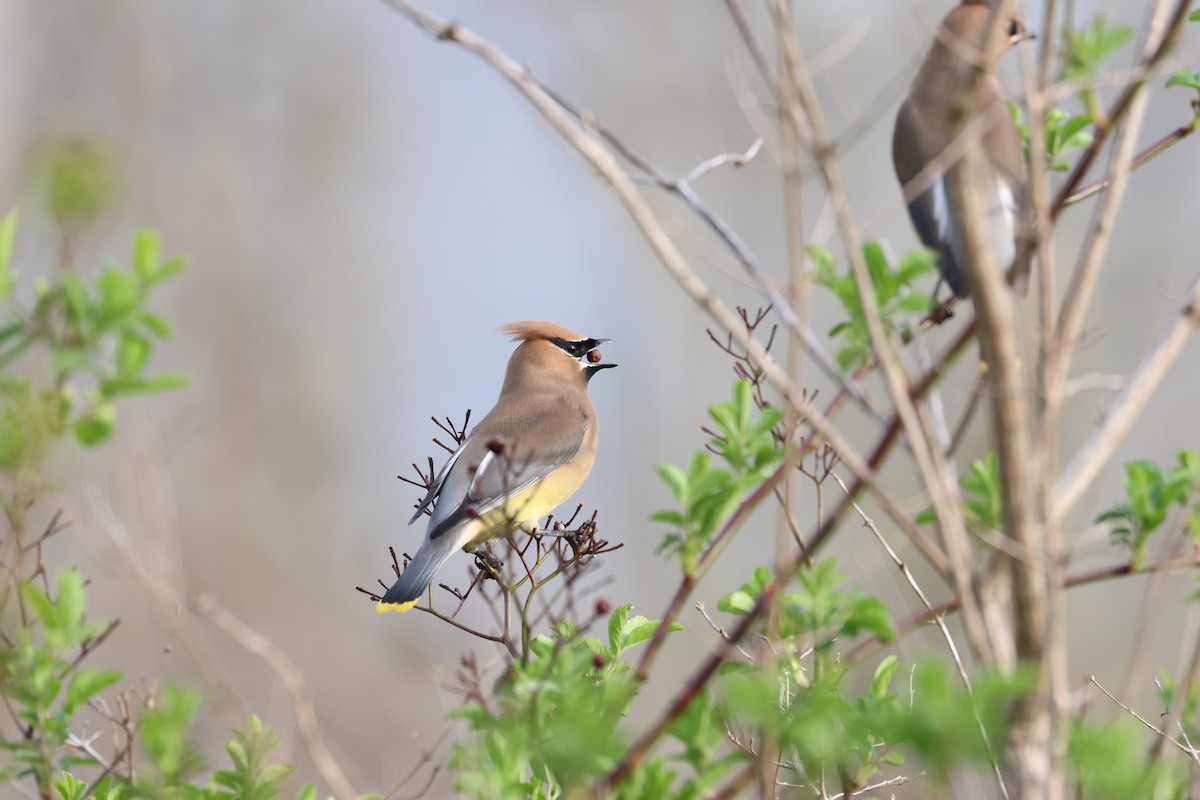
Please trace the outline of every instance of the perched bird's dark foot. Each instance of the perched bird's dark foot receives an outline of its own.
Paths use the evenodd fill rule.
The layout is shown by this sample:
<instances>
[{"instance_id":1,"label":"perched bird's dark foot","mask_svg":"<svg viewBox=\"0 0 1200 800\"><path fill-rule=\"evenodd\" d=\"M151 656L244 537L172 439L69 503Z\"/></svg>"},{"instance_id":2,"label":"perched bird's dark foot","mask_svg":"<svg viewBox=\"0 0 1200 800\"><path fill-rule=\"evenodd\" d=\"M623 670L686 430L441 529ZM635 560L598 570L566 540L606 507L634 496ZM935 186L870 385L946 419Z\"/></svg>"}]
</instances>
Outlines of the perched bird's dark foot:
<instances>
[{"instance_id":1,"label":"perched bird's dark foot","mask_svg":"<svg viewBox=\"0 0 1200 800\"><path fill-rule=\"evenodd\" d=\"M490 577L495 578L499 576L504 565L503 560L496 556L492 551L490 547L484 546L474 552L475 564L478 570L485 572Z\"/></svg>"},{"instance_id":2,"label":"perched bird's dark foot","mask_svg":"<svg viewBox=\"0 0 1200 800\"><path fill-rule=\"evenodd\" d=\"M935 325L940 325L953 318L954 314L952 307L953 298L936 306L930 313L928 317L929 321Z\"/></svg>"}]
</instances>

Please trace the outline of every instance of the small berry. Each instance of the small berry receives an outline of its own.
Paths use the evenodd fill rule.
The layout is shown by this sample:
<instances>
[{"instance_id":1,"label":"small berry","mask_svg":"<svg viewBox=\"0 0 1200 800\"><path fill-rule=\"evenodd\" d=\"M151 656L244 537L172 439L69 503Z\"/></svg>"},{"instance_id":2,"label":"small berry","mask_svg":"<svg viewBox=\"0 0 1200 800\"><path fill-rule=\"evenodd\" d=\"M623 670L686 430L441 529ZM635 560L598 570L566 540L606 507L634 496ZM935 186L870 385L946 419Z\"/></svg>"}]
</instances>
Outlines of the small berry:
<instances>
[{"instance_id":1,"label":"small berry","mask_svg":"<svg viewBox=\"0 0 1200 800\"><path fill-rule=\"evenodd\" d=\"M605 598L598 598L595 604L595 610L597 615L604 615L610 613L612 609L610 601Z\"/></svg>"},{"instance_id":2,"label":"small berry","mask_svg":"<svg viewBox=\"0 0 1200 800\"><path fill-rule=\"evenodd\" d=\"M486 446L489 451L496 454L503 454L506 445L503 437L499 436L493 436L486 441Z\"/></svg>"}]
</instances>

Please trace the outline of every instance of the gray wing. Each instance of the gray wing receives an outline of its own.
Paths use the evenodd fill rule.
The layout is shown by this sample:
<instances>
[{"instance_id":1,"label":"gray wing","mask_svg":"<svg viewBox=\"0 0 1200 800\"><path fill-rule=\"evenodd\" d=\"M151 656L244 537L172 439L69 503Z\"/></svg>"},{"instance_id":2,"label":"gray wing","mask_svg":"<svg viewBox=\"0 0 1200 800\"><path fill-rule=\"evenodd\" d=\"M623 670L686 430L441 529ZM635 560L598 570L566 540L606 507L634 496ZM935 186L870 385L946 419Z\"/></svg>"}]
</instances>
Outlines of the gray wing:
<instances>
[{"instance_id":1,"label":"gray wing","mask_svg":"<svg viewBox=\"0 0 1200 800\"><path fill-rule=\"evenodd\" d=\"M466 446L465 440L437 473L426 494L419 503L414 514L408 524L410 525L417 520L430 505L439 497L446 479L452 468L463 452Z\"/></svg>"},{"instance_id":2,"label":"gray wing","mask_svg":"<svg viewBox=\"0 0 1200 800\"><path fill-rule=\"evenodd\" d=\"M944 169L931 177L929 185L918 194L911 194L915 187L910 185L930 163L938 158L945 148L946 142L941 141L923 121L921 111L907 100L899 109L893 134L893 161L897 177L905 194L910 218L922 244L938 253L938 266L941 273L956 295L964 298L967 294L966 277L957 255L961 250L961 245L955 242L956 231L949 213Z\"/></svg>"},{"instance_id":3,"label":"gray wing","mask_svg":"<svg viewBox=\"0 0 1200 800\"><path fill-rule=\"evenodd\" d=\"M988 240L1000 267L1007 270L1016 256L1017 221L1022 209L1025 187L1024 164L1015 127L1006 115L984 134L981 144L985 153L1003 158L977 159L981 171L970 181L981 192L985 207ZM928 187L908 200L907 207L918 236L925 246L938 252L940 272L957 296L966 297L968 293L967 277L964 267L966 252L961 226L950 212L945 169L933 177ZM940 141L922 117L920 110L907 101L900 109L893 134L893 157L898 177L907 194L908 185L928 164L941 156L949 143ZM998 163L1010 163L1014 169L1006 169Z\"/></svg>"},{"instance_id":4,"label":"gray wing","mask_svg":"<svg viewBox=\"0 0 1200 800\"><path fill-rule=\"evenodd\" d=\"M506 499L520 493L576 457L586 436L590 422L580 409L562 405L556 397L551 402L526 404L518 416L514 413L489 414L471 434L441 485L437 502L430 520L429 537L435 539L470 516L481 516L503 504ZM497 435L506 443L502 454L487 450L487 442ZM523 446L524 441L537 440L537 448ZM537 431L536 437L529 435L534 427Z\"/></svg>"}]
</instances>

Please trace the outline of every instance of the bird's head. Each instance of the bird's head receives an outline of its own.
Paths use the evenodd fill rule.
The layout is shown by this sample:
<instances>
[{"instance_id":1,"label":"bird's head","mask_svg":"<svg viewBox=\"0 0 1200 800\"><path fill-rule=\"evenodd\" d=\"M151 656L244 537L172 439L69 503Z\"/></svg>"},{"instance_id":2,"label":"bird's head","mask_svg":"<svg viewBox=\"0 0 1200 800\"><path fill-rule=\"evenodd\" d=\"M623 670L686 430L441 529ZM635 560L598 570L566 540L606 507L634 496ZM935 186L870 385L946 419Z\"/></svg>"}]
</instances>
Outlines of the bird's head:
<instances>
[{"instance_id":1,"label":"bird's head","mask_svg":"<svg viewBox=\"0 0 1200 800\"><path fill-rule=\"evenodd\" d=\"M942 29L951 47L960 47L964 44L977 51L982 49L994 0L963 0L960 5L951 10L942 23ZM1022 41L1036 39L1035 35L1027 29L1020 17L1013 13L1003 23L1006 39L1001 52ZM942 33L938 39L943 39Z\"/></svg>"},{"instance_id":2,"label":"bird's head","mask_svg":"<svg viewBox=\"0 0 1200 800\"><path fill-rule=\"evenodd\" d=\"M506 385L520 374L524 381L541 377L574 380L580 380L585 384L599 371L617 366L613 363L603 363L600 346L609 343L609 339L586 337L555 323L537 320L527 320L503 326L502 330L508 333L521 344L510 360Z\"/></svg>"}]
</instances>

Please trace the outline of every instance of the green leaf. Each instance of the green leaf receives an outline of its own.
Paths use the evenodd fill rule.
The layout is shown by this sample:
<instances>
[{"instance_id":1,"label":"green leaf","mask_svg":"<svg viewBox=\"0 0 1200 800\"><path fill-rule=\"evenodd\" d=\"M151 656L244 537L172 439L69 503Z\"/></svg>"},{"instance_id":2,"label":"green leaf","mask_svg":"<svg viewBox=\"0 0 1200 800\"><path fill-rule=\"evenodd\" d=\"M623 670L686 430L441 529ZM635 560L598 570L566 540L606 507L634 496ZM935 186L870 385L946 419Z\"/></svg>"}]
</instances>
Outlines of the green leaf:
<instances>
[{"instance_id":1,"label":"green leaf","mask_svg":"<svg viewBox=\"0 0 1200 800\"><path fill-rule=\"evenodd\" d=\"M926 314L932 309L933 305L932 297L926 294L918 292L912 292L899 299L893 308L897 313L904 314Z\"/></svg>"},{"instance_id":2,"label":"green leaf","mask_svg":"<svg viewBox=\"0 0 1200 800\"><path fill-rule=\"evenodd\" d=\"M170 336L172 331L172 327L166 319L159 315L152 312L143 310L138 313L136 317L136 322L142 326L147 332L159 338L166 338Z\"/></svg>"},{"instance_id":3,"label":"green leaf","mask_svg":"<svg viewBox=\"0 0 1200 800\"><path fill-rule=\"evenodd\" d=\"M78 442L86 447L93 447L108 439L115 429L116 419L116 408L110 403L100 403L87 411L84 415L75 422L74 431Z\"/></svg>"},{"instance_id":4,"label":"green leaf","mask_svg":"<svg viewBox=\"0 0 1200 800\"><path fill-rule=\"evenodd\" d=\"M143 230L135 233L132 248L134 270L143 280L147 280L154 276L158 266L159 252L159 241L157 236L153 231Z\"/></svg>"},{"instance_id":5,"label":"green leaf","mask_svg":"<svg viewBox=\"0 0 1200 800\"><path fill-rule=\"evenodd\" d=\"M1068 30L1063 33L1067 44L1067 67L1065 71L1067 79L1075 79L1095 76L1103 61L1133 37L1133 28L1129 26L1110 26L1104 16L1098 14L1089 26L1073 31Z\"/></svg>"},{"instance_id":6,"label":"green leaf","mask_svg":"<svg viewBox=\"0 0 1200 800\"><path fill-rule=\"evenodd\" d=\"M61 571L58 576L56 604L58 608L58 617L63 624L77 625L82 622L85 607L84 590L84 581L79 571L74 568L68 568Z\"/></svg>"},{"instance_id":7,"label":"green leaf","mask_svg":"<svg viewBox=\"0 0 1200 800\"><path fill-rule=\"evenodd\" d=\"M98 328L106 329L120 321L144 300L143 291L134 273L110 266L103 270L97 282L100 300Z\"/></svg>"},{"instance_id":8,"label":"green leaf","mask_svg":"<svg viewBox=\"0 0 1200 800\"><path fill-rule=\"evenodd\" d=\"M185 387L191 382L188 375L181 373L163 373L149 378L103 378L100 383L100 392L102 396L111 400L121 395L141 394L171 390Z\"/></svg>"},{"instance_id":9,"label":"green leaf","mask_svg":"<svg viewBox=\"0 0 1200 800\"><path fill-rule=\"evenodd\" d=\"M88 295L87 290L79 276L73 272L66 272L61 279L61 286L66 299L68 308L74 320L78 322L89 318L91 311L91 301Z\"/></svg>"},{"instance_id":10,"label":"green leaf","mask_svg":"<svg viewBox=\"0 0 1200 800\"><path fill-rule=\"evenodd\" d=\"M105 689L123 679L123 674L115 671L101 671L96 669L88 668L81 671L74 676L68 685L65 709L66 713L71 714L77 709L85 704Z\"/></svg>"},{"instance_id":11,"label":"green leaf","mask_svg":"<svg viewBox=\"0 0 1200 800\"><path fill-rule=\"evenodd\" d=\"M57 612L53 601L37 587L34 583L30 582L22 586L27 603L33 611L39 622L45 629L54 629L60 627Z\"/></svg>"},{"instance_id":12,"label":"green leaf","mask_svg":"<svg viewBox=\"0 0 1200 800\"><path fill-rule=\"evenodd\" d=\"M50 366L55 377L68 375L70 373L86 370L92 363L91 355L84 349L68 346L57 346L52 349Z\"/></svg>"},{"instance_id":13,"label":"green leaf","mask_svg":"<svg viewBox=\"0 0 1200 800\"><path fill-rule=\"evenodd\" d=\"M181 257L177 257L160 265L155 273L154 272L152 283L156 284L177 274L183 270L187 265L187 260Z\"/></svg>"},{"instance_id":14,"label":"green leaf","mask_svg":"<svg viewBox=\"0 0 1200 800\"><path fill-rule=\"evenodd\" d=\"M650 516L651 521L662 522L677 527L682 527L685 521L683 514L675 510L663 510L654 513Z\"/></svg>"},{"instance_id":15,"label":"green leaf","mask_svg":"<svg viewBox=\"0 0 1200 800\"><path fill-rule=\"evenodd\" d=\"M142 746L162 775L172 782L180 780L200 766L198 755L186 737L188 729L199 713L203 704L202 696L198 691L186 689L173 684L166 684L159 695L158 704L146 711L139 724L139 733Z\"/></svg>"},{"instance_id":16,"label":"green leaf","mask_svg":"<svg viewBox=\"0 0 1200 800\"><path fill-rule=\"evenodd\" d=\"M745 591L738 590L720 599L718 603L718 609L722 612L739 615L749 613L756 605L756 599Z\"/></svg>"},{"instance_id":17,"label":"green leaf","mask_svg":"<svg viewBox=\"0 0 1200 800\"><path fill-rule=\"evenodd\" d=\"M120 187L120 170L112 152L95 140L84 136L70 135L49 138L38 146L32 166L32 176L49 217L61 225L70 228L91 223L110 207L116 198Z\"/></svg>"},{"instance_id":18,"label":"green leaf","mask_svg":"<svg viewBox=\"0 0 1200 800\"><path fill-rule=\"evenodd\" d=\"M11 262L17 224L17 215L15 211L10 211L0 222L0 298L11 301L16 282L16 275Z\"/></svg>"},{"instance_id":19,"label":"green leaf","mask_svg":"<svg viewBox=\"0 0 1200 800\"><path fill-rule=\"evenodd\" d=\"M653 636L660 623L655 620L651 620L641 616L635 616L626 620L622 627L620 638L620 647L617 654L648 640ZM674 622L670 630L681 630L682 626Z\"/></svg>"},{"instance_id":20,"label":"green leaf","mask_svg":"<svg viewBox=\"0 0 1200 800\"><path fill-rule=\"evenodd\" d=\"M149 339L131 330L124 330L120 336L117 352L117 366L119 374L125 377L137 376L147 363L154 347Z\"/></svg>"},{"instance_id":21,"label":"green leaf","mask_svg":"<svg viewBox=\"0 0 1200 800\"><path fill-rule=\"evenodd\" d=\"M74 777L70 772L63 772L55 784L55 789L61 800L81 800L84 796L88 787L87 783Z\"/></svg>"},{"instance_id":22,"label":"green leaf","mask_svg":"<svg viewBox=\"0 0 1200 800\"><path fill-rule=\"evenodd\" d=\"M1185 68L1181 68L1168 79L1165 85L1166 87L1181 86L1200 91L1200 70Z\"/></svg>"},{"instance_id":23,"label":"green leaf","mask_svg":"<svg viewBox=\"0 0 1200 800\"><path fill-rule=\"evenodd\" d=\"M872 695L880 697L888 696L890 684L899 666L899 661L895 655L889 655L883 659L877 667L872 678L871 691Z\"/></svg>"},{"instance_id":24,"label":"green leaf","mask_svg":"<svg viewBox=\"0 0 1200 800\"><path fill-rule=\"evenodd\" d=\"M609 652L615 657L618 655L621 649L621 639L625 623L632 608L632 604L626 604L615 609L611 614L608 627Z\"/></svg>"},{"instance_id":25,"label":"green leaf","mask_svg":"<svg viewBox=\"0 0 1200 800\"><path fill-rule=\"evenodd\" d=\"M673 464L663 462L654 466L655 470L668 485L675 499L681 503L685 502L688 495L688 475Z\"/></svg>"}]
</instances>

